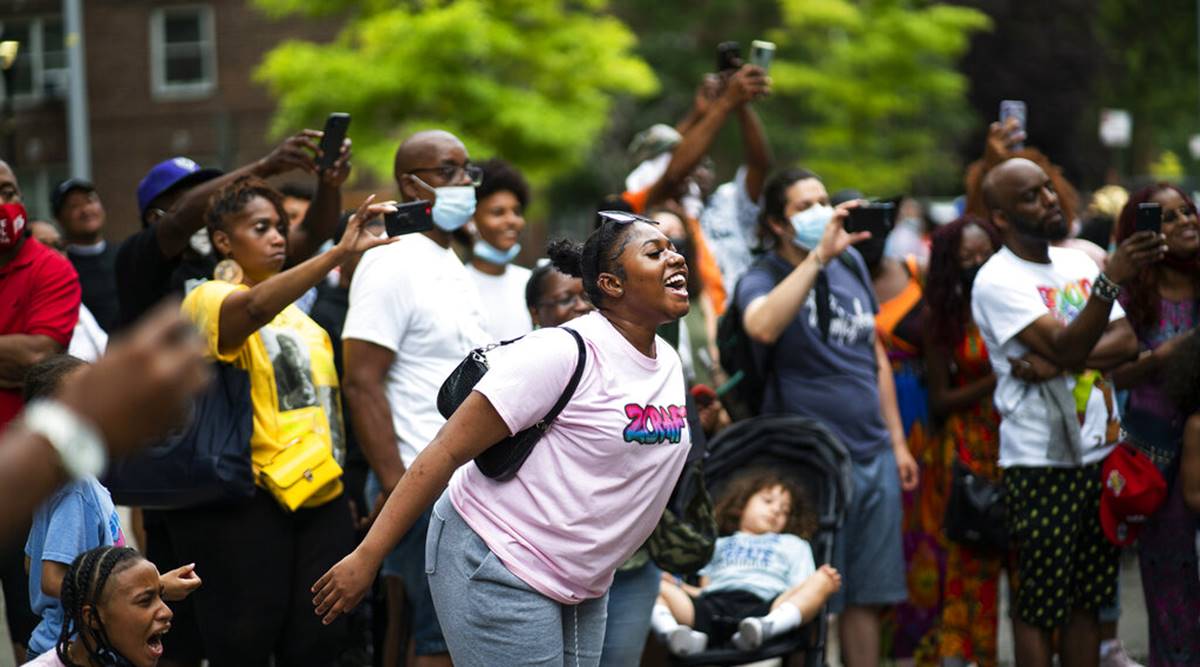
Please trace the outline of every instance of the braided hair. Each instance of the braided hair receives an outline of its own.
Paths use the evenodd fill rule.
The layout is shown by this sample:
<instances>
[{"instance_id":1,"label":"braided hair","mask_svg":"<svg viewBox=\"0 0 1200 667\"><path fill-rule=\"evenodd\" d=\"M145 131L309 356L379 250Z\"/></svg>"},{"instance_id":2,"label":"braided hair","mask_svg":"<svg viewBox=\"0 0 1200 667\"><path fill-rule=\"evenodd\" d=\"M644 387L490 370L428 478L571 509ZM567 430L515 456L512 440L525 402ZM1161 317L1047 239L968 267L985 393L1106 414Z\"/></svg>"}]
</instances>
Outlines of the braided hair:
<instances>
[{"instance_id":1,"label":"braided hair","mask_svg":"<svg viewBox=\"0 0 1200 667\"><path fill-rule=\"evenodd\" d=\"M932 334L935 345L948 350L953 350L966 334L971 308L971 291L963 280L964 272L960 265L959 254L965 230L972 225L980 228L987 236L994 250L1003 246L999 232L991 223L970 214L965 215L938 229L932 236L930 261L926 279L926 303L932 317Z\"/></svg>"},{"instance_id":2,"label":"braided hair","mask_svg":"<svg viewBox=\"0 0 1200 667\"><path fill-rule=\"evenodd\" d=\"M120 573L140 561L143 557L133 548L108 546L92 549L77 556L69 567L63 580L60 598L63 610L62 628L56 646L56 654L66 667L82 667L71 660L68 650L72 637L77 634L92 661L102 665L123 665L128 663L111 645L102 621L95 613L95 628L88 628L84 618L83 608L89 604L95 609L104 595L106 585L113 574Z\"/></svg>"},{"instance_id":3,"label":"braided hair","mask_svg":"<svg viewBox=\"0 0 1200 667\"><path fill-rule=\"evenodd\" d=\"M584 242L580 243L563 238L557 239L548 244L547 253L556 269L568 275L582 279L585 292L593 306L601 309L605 297L597 282L601 273L611 273L624 281L626 275L618 260L629 241L629 232L633 225L628 222L604 218Z\"/></svg>"}]
</instances>

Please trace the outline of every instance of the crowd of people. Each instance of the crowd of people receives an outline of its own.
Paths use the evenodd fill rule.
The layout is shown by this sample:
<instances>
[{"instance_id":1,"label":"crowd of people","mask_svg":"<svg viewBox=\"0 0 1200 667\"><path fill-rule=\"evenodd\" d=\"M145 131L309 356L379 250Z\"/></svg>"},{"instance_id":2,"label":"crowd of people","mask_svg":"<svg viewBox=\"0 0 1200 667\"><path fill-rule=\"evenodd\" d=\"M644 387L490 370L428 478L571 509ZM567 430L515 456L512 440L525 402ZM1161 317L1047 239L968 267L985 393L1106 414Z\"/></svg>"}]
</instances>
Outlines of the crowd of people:
<instances>
[{"instance_id":1,"label":"crowd of people","mask_svg":"<svg viewBox=\"0 0 1200 667\"><path fill-rule=\"evenodd\" d=\"M771 90L763 68L744 64L704 77L689 113L675 125L654 125L632 139L629 177L598 205L586 240L555 239L543 252L521 252L531 191L518 167L498 156L476 163L455 135L434 129L407 136L394 153L395 200L372 196L344 211L341 190L352 170L349 138L336 156L322 154L321 132L301 130L261 159L225 173L177 156L154 165L131 192L141 213L141 230L124 240L108 239L103 198L90 182L70 178L51 193L55 220L29 220L13 169L0 161L0 543L7 621L18 662L44 666L155 665L636 665L656 649L684 657L722 646L752 652L826 614L835 614L843 664L996 665L1001 576L1010 582L1015 657L1019 665L1135 665L1117 639L1119 555L1137 552L1146 600L1151 665L1200 665L1200 338L1200 220L1190 195L1170 183L1097 192L1088 206L1046 155L1027 147L1015 122L992 124L983 156L966 171L957 220L934 225L913 198L892 199L897 215L872 232L848 224L869 202L856 190L830 194L818 173L775 163L754 103ZM818 562L809 542L820 529L811 492L781 470L746 469L698 516L676 516L688 469L734 420L780 412L820 423L848 451L851 488L830 562ZM209 476L203 502L189 496L117 510L133 492L121 466L151 444L185 466L181 480ZM707 562L685 568L650 545L682 519L720 536L695 542ZM708 152L723 126L738 125L744 160L721 185ZM411 202L428 202L429 229L389 237L385 220ZM473 359L487 370L449 410L441 398ZM734 369L720 333L732 329L748 340L750 368ZM233 451L211 471L178 442ZM1161 227L1141 226L1141 205L1159 205ZM999 538L970 524L998 514ZM481 458L509 451L500 475Z\"/></svg>"}]
</instances>

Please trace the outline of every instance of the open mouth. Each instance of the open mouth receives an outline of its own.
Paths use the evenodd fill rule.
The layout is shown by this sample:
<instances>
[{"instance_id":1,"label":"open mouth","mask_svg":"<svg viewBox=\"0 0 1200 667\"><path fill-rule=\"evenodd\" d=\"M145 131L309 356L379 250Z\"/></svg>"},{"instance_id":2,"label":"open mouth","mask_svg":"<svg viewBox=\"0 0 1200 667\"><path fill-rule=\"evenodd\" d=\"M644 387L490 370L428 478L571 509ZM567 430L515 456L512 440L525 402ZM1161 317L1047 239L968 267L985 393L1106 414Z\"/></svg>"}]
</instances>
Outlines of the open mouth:
<instances>
[{"instance_id":1,"label":"open mouth","mask_svg":"<svg viewBox=\"0 0 1200 667\"><path fill-rule=\"evenodd\" d=\"M163 636L170 630L169 624L166 628L159 632L154 633L147 639L146 643L148 651L157 661L163 654Z\"/></svg>"},{"instance_id":2,"label":"open mouth","mask_svg":"<svg viewBox=\"0 0 1200 667\"><path fill-rule=\"evenodd\" d=\"M687 281L687 277L686 272L678 272L669 277L664 283L669 292L684 298L688 298Z\"/></svg>"}]
</instances>

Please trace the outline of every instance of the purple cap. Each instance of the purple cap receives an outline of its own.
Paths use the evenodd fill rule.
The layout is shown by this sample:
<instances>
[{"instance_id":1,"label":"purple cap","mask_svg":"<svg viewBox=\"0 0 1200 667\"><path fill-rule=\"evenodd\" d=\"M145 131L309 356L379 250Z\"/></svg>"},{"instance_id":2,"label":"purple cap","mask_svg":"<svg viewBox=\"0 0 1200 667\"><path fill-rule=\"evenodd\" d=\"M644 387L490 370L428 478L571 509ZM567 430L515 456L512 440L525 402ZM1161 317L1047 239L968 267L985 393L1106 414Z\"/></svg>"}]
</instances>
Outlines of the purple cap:
<instances>
[{"instance_id":1,"label":"purple cap","mask_svg":"<svg viewBox=\"0 0 1200 667\"><path fill-rule=\"evenodd\" d=\"M144 216L149 204L167 191L177 188L197 184L220 176L223 172L217 169L202 169L196 162L186 157L175 157L156 164L140 182L137 189L137 196L140 214Z\"/></svg>"}]
</instances>

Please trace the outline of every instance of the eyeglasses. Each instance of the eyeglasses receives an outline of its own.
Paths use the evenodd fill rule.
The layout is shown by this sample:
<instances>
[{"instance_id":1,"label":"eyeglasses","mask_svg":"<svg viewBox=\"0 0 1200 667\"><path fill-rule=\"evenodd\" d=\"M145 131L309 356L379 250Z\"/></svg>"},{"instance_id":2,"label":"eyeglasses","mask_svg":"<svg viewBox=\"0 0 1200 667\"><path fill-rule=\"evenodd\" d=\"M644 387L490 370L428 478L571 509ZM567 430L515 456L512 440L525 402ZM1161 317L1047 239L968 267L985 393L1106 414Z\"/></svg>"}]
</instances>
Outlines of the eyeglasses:
<instances>
[{"instance_id":1,"label":"eyeglasses","mask_svg":"<svg viewBox=\"0 0 1200 667\"><path fill-rule=\"evenodd\" d=\"M475 165L469 163L462 165L444 165L433 167L412 169L409 173L432 172L437 174L444 183L456 184L460 181L464 172L470 180L472 186L477 187L481 186L483 181L483 169Z\"/></svg>"},{"instance_id":2,"label":"eyeglasses","mask_svg":"<svg viewBox=\"0 0 1200 667\"><path fill-rule=\"evenodd\" d=\"M570 293L558 299L540 301L537 305L544 308L553 307L563 308L564 309L573 307L576 303L587 304L583 294L579 293Z\"/></svg>"},{"instance_id":3,"label":"eyeglasses","mask_svg":"<svg viewBox=\"0 0 1200 667\"><path fill-rule=\"evenodd\" d=\"M1185 205L1176 209L1163 211L1162 218L1162 222L1169 224L1173 224L1179 221L1182 221L1196 215L1196 210L1190 206Z\"/></svg>"}]
</instances>

